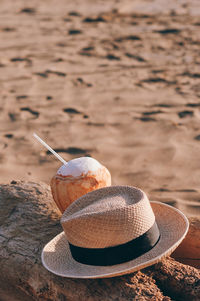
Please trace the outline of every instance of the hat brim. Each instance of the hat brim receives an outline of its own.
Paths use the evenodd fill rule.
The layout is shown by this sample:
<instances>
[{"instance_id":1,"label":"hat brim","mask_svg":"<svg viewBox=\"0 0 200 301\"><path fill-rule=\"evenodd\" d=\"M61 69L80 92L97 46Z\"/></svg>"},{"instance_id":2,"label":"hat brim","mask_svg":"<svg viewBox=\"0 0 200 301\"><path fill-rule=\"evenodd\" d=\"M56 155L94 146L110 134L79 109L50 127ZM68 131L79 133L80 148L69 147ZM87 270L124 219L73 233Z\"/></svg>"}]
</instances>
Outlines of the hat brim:
<instances>
[{"instance_id":1,"label":"hat brim","mask_svg":"<svg viewBox=\"0 0 200 301\"><path fill-rule=\"evenodd\" d=\"M151 205L154 212L157 224L160 231L160 240L151 250L135 259L125 263L111 266L95 266L82 264L74 260L71 254L68 242L64 232L60 233L45 246L42 252L42 262L45 268L51 272L62 277L77 278L107 278L131 273L149 266L155 264L163 258L170 255L182 241L187 233L190 224L184 214L177 209L166 204L152 201Z\"/></svg>"}]
</instances>

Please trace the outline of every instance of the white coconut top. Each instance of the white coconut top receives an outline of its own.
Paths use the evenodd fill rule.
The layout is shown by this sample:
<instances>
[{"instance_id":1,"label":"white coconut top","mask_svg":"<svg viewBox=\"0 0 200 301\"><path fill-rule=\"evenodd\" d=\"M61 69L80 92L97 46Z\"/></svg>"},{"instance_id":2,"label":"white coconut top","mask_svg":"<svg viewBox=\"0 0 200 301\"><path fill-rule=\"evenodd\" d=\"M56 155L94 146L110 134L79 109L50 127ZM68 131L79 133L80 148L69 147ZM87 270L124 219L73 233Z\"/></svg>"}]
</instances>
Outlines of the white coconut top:
<instances>
[{"instance_id":1,"label":"white coconut top","mask_svg":"<svg viewBox=\"0 0 200 301\"><path fill-rule=\"evenodd\" d=\"M102 166L98 161L92 158L88 157L81 157L69 161L66 165L63 165L58 169L57 174L59 174L63 176L67 176L70 175L76 177L83 175L81 174L86 174L89 172L95 174L99 168L103 167Z\"/></svg>"}]
</instances>

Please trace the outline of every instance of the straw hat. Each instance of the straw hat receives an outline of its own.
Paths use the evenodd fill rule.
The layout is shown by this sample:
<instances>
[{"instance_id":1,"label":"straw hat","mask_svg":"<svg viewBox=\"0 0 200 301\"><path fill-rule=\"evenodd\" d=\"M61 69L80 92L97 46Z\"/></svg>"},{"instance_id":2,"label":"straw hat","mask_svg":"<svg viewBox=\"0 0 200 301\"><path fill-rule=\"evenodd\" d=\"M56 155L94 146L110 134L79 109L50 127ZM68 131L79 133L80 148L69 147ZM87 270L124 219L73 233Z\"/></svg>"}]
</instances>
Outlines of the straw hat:
<instances>
[{"instance_id":1,"label":"straw hat","mask_svg":"<svg viewBox=\"0 0 200 301\"><path fill-rule=\"evenodd\" d=\"M181 242L187 233L189 225L187 218L178 210L168 205L157 202L149 202L148 198L142 190L128 186L110 186L90 192L78 199L69 206L62 215L61 222L64 231L51 240L44 248L42 252L42 262L46 269L60 276L74 278L97 278L112 277L130 273L156 263L166 256L170 255L173 251Z\"/></svg>"}]
</instances>

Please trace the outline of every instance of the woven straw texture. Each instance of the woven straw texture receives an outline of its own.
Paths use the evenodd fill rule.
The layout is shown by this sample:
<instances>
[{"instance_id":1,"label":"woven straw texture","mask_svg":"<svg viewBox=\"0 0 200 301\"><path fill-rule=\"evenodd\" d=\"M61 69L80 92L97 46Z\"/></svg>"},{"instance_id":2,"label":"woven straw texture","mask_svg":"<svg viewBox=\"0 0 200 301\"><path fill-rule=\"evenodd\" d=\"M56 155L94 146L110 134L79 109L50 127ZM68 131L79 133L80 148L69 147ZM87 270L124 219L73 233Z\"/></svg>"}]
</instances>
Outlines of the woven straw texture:
<instances>
[{"instance_id":1,"label":"woven straw texture","mask_svg":"<svg viewBox=\"0 0 200 301\"><path fill-rule=\"evenodd\" d=\"M136 238L143 234L150 229L154 222L155 218L148 199L144 192L133 187L123 186L114 186L96 190L80 198L71 205L64 213L61 219L61 223L65 232L67 238L70 243L79 247L92 248L103 248L123 244Z\"/></svg>"},{"instance_id":2,"label":"woven straw texture","mask_svg":"<svg viewBox=\"0 0 200 301\"><path fill-rule=\"evenodd\" d=\"M44 266L50 271L60 276L74 278L99 278L112 277L130 273L146 267L156 263L164 257L170 255L181 242L184 238L188 230L189 224L187 218L178 210L168 205L157 202L151 202L151 206L155 215L156 221L160 231L160 240L153 249L133 260L126 263L110 266L94 266L78 263L72 258L67 239L65 233L63 232L58 235L45 246L42 253L42 261ZM65 220L66 216L63 217Z\"/></svg>"}]
</instances>

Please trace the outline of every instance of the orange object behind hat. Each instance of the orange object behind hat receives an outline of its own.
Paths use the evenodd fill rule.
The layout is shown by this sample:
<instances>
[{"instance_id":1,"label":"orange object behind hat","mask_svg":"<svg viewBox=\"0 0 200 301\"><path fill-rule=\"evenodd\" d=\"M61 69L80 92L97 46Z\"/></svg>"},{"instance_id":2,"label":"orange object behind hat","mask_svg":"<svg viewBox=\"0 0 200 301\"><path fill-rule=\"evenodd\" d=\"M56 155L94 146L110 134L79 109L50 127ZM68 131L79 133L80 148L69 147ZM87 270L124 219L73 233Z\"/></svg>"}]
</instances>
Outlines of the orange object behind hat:
<instances>
[{"instance_id":1,"label":"orange object behind hat","mask_svg":"<svg viewBox=\"0 0 200 301\"><path fill-rule=\"evenodd\" d=\"M59 168L55 176L51 180L50 184L52 192L53 198L62 214L68 206L74 201L83 195L93 190L111 185L111 177L110 173L107 168L102 165L96 160L92 158L88 157L83 157L74 159L63 165Z\"/></svg>"}]
</instances>

